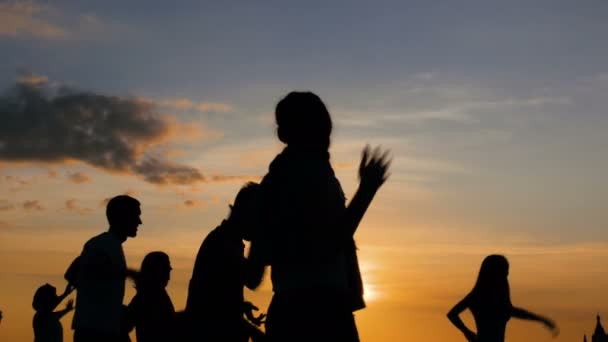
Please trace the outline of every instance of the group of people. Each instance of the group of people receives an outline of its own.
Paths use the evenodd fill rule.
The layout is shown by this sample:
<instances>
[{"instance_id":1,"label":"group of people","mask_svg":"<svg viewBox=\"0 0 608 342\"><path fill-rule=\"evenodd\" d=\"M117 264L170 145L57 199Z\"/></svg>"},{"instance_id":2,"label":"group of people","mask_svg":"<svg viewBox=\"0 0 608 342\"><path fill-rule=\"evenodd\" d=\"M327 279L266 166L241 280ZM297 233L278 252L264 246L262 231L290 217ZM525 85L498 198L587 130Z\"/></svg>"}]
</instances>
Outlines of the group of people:
<instances>
[{"instance_id":1,"label":"group of people","mask_svg":"<svg viewBox=\"0 0 608 342\"><path fill-rule=\"evenodd\" d=\"M185 309L177 313L165 288L170 280L171 264L168 254L158 251L146 254L139 271L127 268L122 243L137 234L141 212L139 201L127 195L116 196L107 203L108 231L90 239L66 273L67 285L62 295L57 295L55 287L45 284L34 295L34 329L36 342L62 341L61 317L75 308L72 325L75 342L129 341L129 333L134 327L138 342L159 341L268 341L272 342L337 341L351 342L360 341L353 313L365 307L362 281L354 235L376 193L389 176L390 158L386 151L365 147L358 170L359 186L349 204L331 165L329 150L332 127L331 115L318 95L308 92L291 92L277 104L275 114L278 138L287 146L270 164L268 172L259 184L247 183L238 193L226 219L205 238L196 256ZM506 322L511 316L538 320L555 329L552 321L511 305L507 277L508 264L503 256L491 256L484 261L477 284L471 293L447 315L470 341L503 342ZM269 265L273 294L267 314L255 315L256 307L243 299L244 286L255 290L260 284ZM478 334L474 333L465 326L457 315L469 307L477 321ZM133 279L137 293L128 305L123 305L126 278ZM75 307L70 300L62 311L53 311L74 289L77 293ZM245 255L244 240L250 242L249 254ZM265 323L265 332L258 327Z\"/></svg>"}]
</instances>

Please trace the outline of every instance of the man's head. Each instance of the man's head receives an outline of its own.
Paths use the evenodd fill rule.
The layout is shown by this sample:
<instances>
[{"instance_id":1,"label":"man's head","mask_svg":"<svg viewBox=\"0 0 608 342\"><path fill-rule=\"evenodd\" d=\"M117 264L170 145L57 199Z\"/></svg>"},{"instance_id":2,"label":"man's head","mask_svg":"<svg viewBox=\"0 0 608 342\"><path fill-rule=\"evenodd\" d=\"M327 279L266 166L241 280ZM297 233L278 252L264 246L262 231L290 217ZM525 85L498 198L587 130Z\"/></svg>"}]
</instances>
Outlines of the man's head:
<instances>
[{"instance_id":1,"label":"man's head","mask_svg":"<svg viewBox=\"0 0 608 342\"><path fill-rule=\"evenodd\" d=\"M249 241L256 226L257 217L259 216L260 205L260 185L253 182L249 182L242 187L238 193L234 201L234 204L230 206L231 210L229 219L235 228L239 230L239 234L241 234L243 239Z\"/></svg>"},{"instance_id":2,"label":"man's head","mask_svg":"<svg viewBox=\"0 0 608 342\"><path fill-rule=\"evenodd\" d=\"M108 203L106 209L106 215L110 226L110 230L126 238L129 237L135 237L137 234L137 228L142 222L140 217L141 213L140 204L138 200L127 195L120 195L112 198Z\"/></svg>"}]
</instances>

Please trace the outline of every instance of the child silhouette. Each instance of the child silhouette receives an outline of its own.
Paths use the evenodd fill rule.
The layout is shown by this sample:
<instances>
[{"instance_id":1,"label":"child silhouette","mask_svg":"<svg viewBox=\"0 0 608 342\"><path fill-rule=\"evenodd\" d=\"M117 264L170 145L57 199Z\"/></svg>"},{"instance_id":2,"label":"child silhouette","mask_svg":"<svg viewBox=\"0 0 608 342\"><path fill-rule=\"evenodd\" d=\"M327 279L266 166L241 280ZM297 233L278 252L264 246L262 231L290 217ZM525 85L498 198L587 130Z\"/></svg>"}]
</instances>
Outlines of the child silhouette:
<instances>
[{"instance_id":1,"label":"child silhouette","mask_svg":"<svg viewBox=\"0 0 608 342\"><path fill-rule=\"evenodd\" d=\"M58 296L56 292L56 288L49 284L45 284L39 288L35 292L32 305L36 312L33 319L34 339L35 342L63 342L63 331L60 319L67 313L73 310L73 300L69 300L64 309L56 312L53 310L73 291L73 287L68 284L63 294Z\"/></svg>"}]
</instances>

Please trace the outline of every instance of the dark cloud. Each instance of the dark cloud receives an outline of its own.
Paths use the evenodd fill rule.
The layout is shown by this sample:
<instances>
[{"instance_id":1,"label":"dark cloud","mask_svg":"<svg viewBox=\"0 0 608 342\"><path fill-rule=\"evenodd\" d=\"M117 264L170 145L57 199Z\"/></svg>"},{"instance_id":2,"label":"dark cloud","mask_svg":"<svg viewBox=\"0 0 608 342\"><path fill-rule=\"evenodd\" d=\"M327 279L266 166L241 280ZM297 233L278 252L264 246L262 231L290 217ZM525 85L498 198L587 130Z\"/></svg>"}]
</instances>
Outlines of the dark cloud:
<instances>
[{"instance_id":1,"label":"dark cloud","mask_svg":"<svg viewBox=\"0 0 608 342\"><path fill-rule=\"evenodd\" d=\"M256 182L261 180L262 176L257 176L237 175L213 175L207 178L207 180L211 182L228 182L249 181L256 181Z\"/></svg>"},{"instance_id":2,"label":"dark cloud","mask_svg":"<svg viewBox=\"0 0 608 342\"><path fill-rule=\"evenodd\" d=\"M154 157L146 157L137 165L133 168L137 173L143 175L146 181L157 184L165 184L169 183L185 185L205 180L200 171L194 168L188 166L176 164L165 160Z\"/></svg>"},{"instance_id":3,"label":"dark cloud","mask_svg":"<svg viewBox=\"0 0 608 342\"><path fill-rule=\"evenodd\" d=\"M72 182L78 184L87 183L91 181L91 178L87 175L84 173L80 172L76 172L68 175L67 178Z\"/></svg>"},{"instance_id":4,"label":"dark cloud","mask_svg":"<svg viewBox=\"0 0 608 342\"><path fill-rule=\"evenodd\" d=\"M44 208L40 203L38 200L26 200L22 205L23 209L30 211L31 210L40 211L44 210Z\"/></svg>"},{"instance_id":5,"label":"dark cloud","mask_svg":"<svg viewBox=\"0 0 608 342\"><path fill-rule=\"evenodd\" d=\"M195 168L175 163L159 156L147 157L153 147L184 135L184 126L158 113L153 103L139 99L100 95L89 92L81 92L52 86L40 78L38 82L19 82L0 97L0 160L11 162L61 162L69 160L78 160L109 172L134 173L150 182L158 184L189 184L204 180L203 175ZM187 128L192 134L192 127Z\"/></svg>"}]
</instances>

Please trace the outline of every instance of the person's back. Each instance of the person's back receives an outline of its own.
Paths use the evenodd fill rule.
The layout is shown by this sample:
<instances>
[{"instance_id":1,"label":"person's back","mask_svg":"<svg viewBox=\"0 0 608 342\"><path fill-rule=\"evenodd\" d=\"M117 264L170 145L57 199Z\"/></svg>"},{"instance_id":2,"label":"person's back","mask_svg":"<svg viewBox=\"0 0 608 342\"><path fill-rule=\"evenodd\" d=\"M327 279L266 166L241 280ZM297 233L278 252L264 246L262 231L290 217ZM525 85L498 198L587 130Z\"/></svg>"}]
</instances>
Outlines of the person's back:
<instances>
[{"instance_id":1,"label":"person's back","mask_svg":"<svg viewBox=\"0 0 608 342\"><path fill-rule=\"evenodd\" d=\"M478 342L504 342L506 329L507 324L511 317L510 308L502 309L498 306L495 306L490 303L477 302L479 303L474 303L470 306L470 310L473 316L477 330L477 334Z\"/></svg>"},{"instance_id":2,"label":"person's back","mask_svg":"<svg viewBox=\"0 0 608 342\"><path fill-rule=\"evenodd\" d=\"M186 311L192 330L193 340L220 341L247 341L249 336L260 336L262 333L244 319L243 314L255 306L245 304L243 292L247 265L247 261L244 256L244 247L243 239L248 240L251 227L257 212L258 190L259 184L249 183L238 192L228 218L206 236L197 254L189 287Z\"/></svg>"},{"instance_id":3,"label":"person's back","mask_svg":"<svg viewBox=\"0 0 608 342\"><path fill-rule=\"evenodd\" d=\"M119 329L122 313L121 308L125 290L126 263L121 243L114 235L107 231L87 241L81 254L80 263L79 284L77 294L76 309L73 324L75 330L82 329L95 331L111 335L120 333ZM111 268L105 268L102 274L96 274L100 264L109 266Z\"/></svg>"},{"instance_id":4,"label":"person's back","mask_svg":"<svg viewBox=\"0 0 608 342\"><path fill-rule=\"evenodd\" d=\"M244 300L243 291L244 281L243 268L244 264L243 259L244 245L241 240L232 238L225 231L227 223L223 222L220 226L214 229L204 240L197 255L189 288L186 310L193 323L194 330L193 334L200 338L206 338L211 341L231 340L236 341L246 338L242 329L243 304Z\"/></svg>"}]
</instances>

